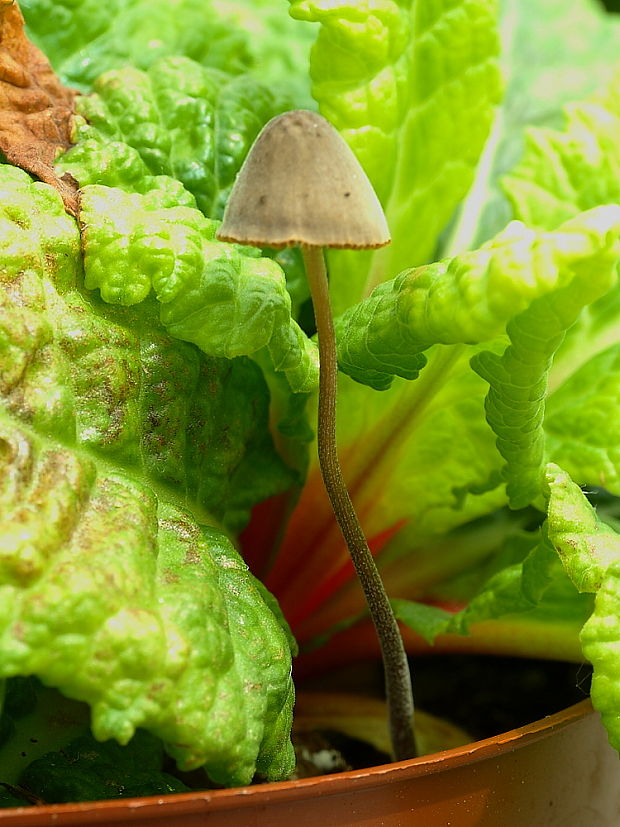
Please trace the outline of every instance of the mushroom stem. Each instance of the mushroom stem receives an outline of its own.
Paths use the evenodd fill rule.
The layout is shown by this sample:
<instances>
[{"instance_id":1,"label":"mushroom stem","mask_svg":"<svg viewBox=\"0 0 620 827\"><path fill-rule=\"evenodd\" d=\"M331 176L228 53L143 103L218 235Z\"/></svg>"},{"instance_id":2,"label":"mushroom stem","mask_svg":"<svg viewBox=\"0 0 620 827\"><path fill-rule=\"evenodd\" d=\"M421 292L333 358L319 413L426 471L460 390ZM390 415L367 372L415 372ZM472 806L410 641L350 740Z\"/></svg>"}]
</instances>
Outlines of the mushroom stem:
<instances>
[{"instance_id":1,"label":"mushroom stem","mask_svg":"<svg viewBox=\"0 0 620 827\"><path fill-rule=\"evenodd\" d=\"M417 755L413 726L414 711L411 680L408 663L400 631L382 581L344 481L337 453L336 429L337 362L335 337L323 251L321 247L303 245L302 251L314 308L319 343L320 371L318 410L318 455L323 481L337 521L346 543L362 587L379 640L383 658L393 756L395 760L404 760Z\"/></svg>"}]
</instances>

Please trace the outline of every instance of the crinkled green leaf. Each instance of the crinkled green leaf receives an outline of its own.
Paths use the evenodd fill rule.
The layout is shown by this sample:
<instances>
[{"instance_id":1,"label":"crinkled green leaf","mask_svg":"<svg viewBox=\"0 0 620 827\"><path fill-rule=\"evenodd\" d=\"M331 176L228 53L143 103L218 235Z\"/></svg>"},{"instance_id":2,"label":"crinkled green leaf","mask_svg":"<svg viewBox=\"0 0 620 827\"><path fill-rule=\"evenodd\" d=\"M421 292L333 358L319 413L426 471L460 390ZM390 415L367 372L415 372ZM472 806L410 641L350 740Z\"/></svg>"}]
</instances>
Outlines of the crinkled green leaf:
<instances>
[{"instance_id":1,"label":"crinkled green leaf","mask_svg":"<svg viewBox=\"0 0 620 827\"><path fill-rule=\"evenodd\" d=\"M75 136L77 143L57 163L58 173L70 173L83 186L99 184L133 193L146 194L155 190L162 206L199 207L208 217L220 217L234 180L252 141L265 122L288 106L285 96L249 75L233 76L222 71L206 68L187 58L169 57L157 61L146 71L130 68L109 71L96 80L93 94L78 98L78 108L84 117L77 117ZM285 272L294 311L308 298L308 287L299 250L264 251L281 265ZM283 350L273 341L279 366ZM300 338L296 328L292 336Z\"/></svg>"},{"instance_id":2,"label":"crinkled green leaf","mask_svg":"<svg viewBox=\"0 0 620 827\"><path fill-rule=\"evenodd\" d=\"M3 418L3 539L0 568L4 598L0 621L1 675L35 674L68 696L91 704L93 734L102 741L110 737L126 744L140 726L164 740L167 750L185 769L205 765L213 779L222 783L248 783L257 767L273 778L290 772L292 753L286 738L291 718L290 647L281 626L266 604L243 563L220 532L199 527L188 513L156 496L148 487L71 450L48 444Z\"/></svg>"},{"instance_id":3,"label":"crinkled green leaf","mask_svg":"<svg viewBox=\"0 0 620 827\"><path fill-rule=\"evenodd\" d=\"M593 266L608 288L618 253L618 235L620 231L620 207L588 211L551 233L536 232L517 222L511 223L503 233L477 250L432 264L408 270L377 288L370 297L351 308L338 321L340 368L357 379L380 389L389 386L393 374L414 379L424 363L420 354L434 344L480 343L502 334L510 320L525 310L539 297L549 295L571 284L579 273L583 279ZM597 298L603 288L593 285L586 303Z\"/></svg>"},{"instance_id":4,"label":"crinkled green leaf","mask_svg":"<svg viewBox=\"0 0 620 827\"><path fill-rule=\"evenodd\" d=\"M433 606L402 600L392 601L399 620L432 643L439 634L469 634L473 625L490 620L519 617L527 629L527 623L538 623L563 624L566 639L576 638L581 625L591 612L591 602L587 597L578 595L574 587L562 569L562 565L552 545L536 531L512 537L510 553L521 558L512 564L499 549L492 564L495 569L478 587L468 599L466 607L455 613ZM438 586L439 592L443 593L451 587L449 582Z\"/></svg>"},{"instance_id":5,"label":"crinkled green leaf","mask_svg":"<svg viewBox=\"0 0 620 827\"><path fill-rule=\"evenodd\" d=\"M529 308L514 318L506 328L511 343L501 356L488 352L480 353L472 362L472 367L489 382L490 387L486 402L487 419L497 436L497 447L506 461L503 473L507 483L507 493L512 507L519 508L541 500L541 477L546 459L544 422L549 375L554 356L565 334L578 317L583 307L606 293L616 283L616 268L620 252L620 206L592 210L562 227L583 227L585 245L575 256L567 255L563 267L568 283L559 277L556 292L535 300Z\"/></svg>"},{"instance_id":6,"label":"crinkled green leaf","mask_svg":"<svg viewBox=\"0 0 620 827\"><path fill-rule=\"evenodd\" d=\"M289 467L298 471L300 481L305 480L310 459L311 447L315 437L315 430L311 427L308 402L312 395L303 393L292 393L286 376L276 370L268 352L263 350L253 356L253 360L259 364L270 391L270 409L273 437L278 451Z\"/></svg>"},{"instance_id":7,"label":"crinkled green leaf","mask_svg":"<svg viewBox=\"0 0 620 827\"><path fill-rule=\"evenodd\" d=\"M148 0L110 0L104 4L97 0L22 0L21 6L31 38L48 56L61 79L67 84L86 92L94 80L105 71L131 65L144 70L161 57L169 55L184 55L204 64L234 72L245 71L252 60L247 45L247 38L243 32L219 20L208 0L181 0L153 3Z\"/></svg>"},{"instance_id":8,"label":"crinkled green leaf","mask_svg":"<svg viewBox=\"0 0 620 827\"><path fill-rule=\"evenodd\" d=\"M596 592L600 587L608 569L620 556L620 546L617 533L599 520L596 513L579 488L561 468L553 463L546 466L546 480L549 491L548 514L548 530L549 536L562 560L565 568L578 590L584 592Z\"/></svg>"},{"instance_id":9,"label":"crinkled green leaf","mask_svg":"<svg viewBox=\"0 0 620 827\"><path fill-rule=\"evenodd\" d=\"M504 503L504 487L498 485L502 463L480 421L484 388L467 375L467 361L481 346L462 345L432 346L423 352L429 363L409 386L397 380L381 399L345 380L341 381L339 443L345 471L371 539L397 525L402 526L381 557L395 557L393 564L386 564L393 589L400 588L405 577L411 592L424 587L425 546L437 539L433 536ZM506 3L502 36L514 37L514 48L510 49L508 108L502 113L500 153L495 145L483 160L477 180L489 174L489 189L496 190L498 174L513 165L518 156L522 130L521 113L532 113L533 121L559 123L561 103L574 94L589 93L607 71L617 38L612 22L584 2L567 8L554 2L538 10L527 4ZM509 277L496 291L501 303L506 298L500 325L493 327L496 309L487 315L488 328L482 333L486 302L472 285L458 297L446 289L444 335L475 333L474 342L490 337L483 346L501 356L506 347L505 331L509 318L532 303L538 290L552 294L561 284L545 285L546 264L521 268L517 246L513 289L508 289ZM368 306L367 325L349 331L359 359L355 366L373 383L387 383L395 365L412 376L419 370L424 342L412 342L403 330L402 301L385 285L384 305ZM343 563L337 538L316 517L318 476L314 468L295 515L284 554L290 560L277 568L291 593L290 605L293 612L306 588L292 561L309 557L305 548L315 548L319 534L326 553L314 551L317 572L330 572ZM448 247L459 251L471 246L475 238L486 238L505 223L506 209L489 208L490 222L485 207L492 197L486 185L471 194L456 231L460 242L447 238ZM591 333L597 335L596 354L606 338L617 334L615 290L593 303L600 308L591 326L579 337L559 373L555 364L548 383L552 392L578 366L583 353L590 353ZM303 630L338 621L335 597L315 618L304 623ZM348 276L366 267L351 253ZM413 336L427 329L427 319L422 309ZM337 309L348 302L350 296L336 287ZM342 597L353 615L358 607L348 593ZM532 271L543 277L537 287L532 287ZM490 285L500 278L496 269L490 273ZM599 324L607 307L607 329ZM586 308L574 328L590 315ZM423 280L429 270L421 270L415 275ZM563 275L570 281L574 274L568 269ZM454 569L448 554L448 574ZM377 319L372 337L367 333ZM549 453L559 445L549 442ZM298 553L300 535L305 539ZM356 11L348 9L349 21ZM341 341L343 351L350 341ZM440 289L435 306L440 306Z\"/></svg>"},{"instance_id":10,"label":"crinkled green leaf","mask_svg":"<svg viewBox=\"0 0 620 827\"><path fill-rule=\"evenodd\" d=\"M168 339L157 320L157 305L145 303L140 312L107 306L80 290L80 238L57 193L14 167L0 166L0 273L0 431L0 525L0 677L34 674L71 697L91 704L95 737L128 742L137 726L146 728L164 740L168 750L183 766L207 765L213 778L224 783L247 783L257 768L270 777L280 777L290 769L293 754L287 736L291 712L290 647L282 626L225 536L196 522L214 522L212 514L239 528L253 503L290 485L293 478L273 450L267 426L267 392L259 370L250 360L211 360L189 345Z\"/></svg>"},{"instance_id":11,"label":"crinkled green leaf","mask_svg":"<svg viewBox=\"0 0 620 827\"><path fill-rule=\"evenodd\" d=\"M498 447L507 464L504 473L513 507L523 507L539 497L541 468L545 459L543 425L547 380L552 358L567 328L571 326L584 306L608 291L615 280L615 267L620 251L620 208L610 206L589 211L560 227L555 233L536 233L514 222L496 239L476 251L404 273L376 289L371 297L346 312L338 323L340 367L355 378L381 389L390 385L392 372L413 379L424 364L422 352L433 344L473 343L493 339L506 330L512 345L500 355L492 351L476 355L472 366L492 385L486 403L487 417L498 438Z\"/></svg>"},{"instance_id":12,"label":"crinkled green leaf","mask_svg":"<svg viewBox=\"0 0 620 827\"><path fill-rule=\"evenodd\" d=\"M282 96L249 75L234 76L223 71L205 67L185 57L168 57L156 62L146 71L130 67L106 72L94 82L92 94L77 98L77 111L86 121L79 124L75 137L78 145L64 155L60 169L71 173L82 186L97 183L143 192L155 183L152 176L168 176L178 180L193 194L200 209L210 217L220 217L236 175L250 146L264 123L287 108L288 103Z\"/></svg>"},{"instance_id":13,"label":"crinkled green leaf","mask_svg":"<svg viewBox=\"0 0 620 827\"><path fill-rule=\"evenodd\" d=\"M189 791L188 787L178 779L161 770L163 756L161 748L156 738L140 730L124 748L113 742L99 743L90 736L83 736L69 744L60 751L47 754L29 765L20 777L20 784L47 804L159 795Z\"/></svg>"},{"instance_id":14,"label":"crinkled green leaf","mask_svg":"<svg viewBox=\"0 0 620 827\"><path fill-rule=\"evenodd\" d=\"M523 560L500 569L488 579L464 609L453 617L446 631L467 634L472 624L516 614L533 615L538 621L542 618L559 620L574 627L587 616L591 608L590 601L577 595L574 587L564 573L556 552L544 537L534 533L522 537L523 544L529 544L530 548Z\"/></svg>"},{"instance_id":15,"label":"crinkled green leaf","mask_svg":"<svg viewBox=\"0 0 620 827\"><path fill-rule=\"evenodd\" d=\"M76 287L81 260L79 232L50 188L34 183L22 172L6 165L0 168L3 202L1 251L4 275L0 311L0 361L3 379L3 404L33 426L67 442L76 444L148 478L150 485L172 488L200 515L210 522L214 517L236 531L246 522L252 504L287 488L294 479L274 451L268 432L268 394L259 370L245 358L230 361L205 357L189 345L168 338L158 322L156 306L141 307L141 312L105 306L92 296L85 297Z\"/></svg>"},{"instance_id":16,"label":"crinkled green leaf","mask_svg":"<svg viewBox=\"0 0 620 827\"><path fill-rule=\"evenodd\" d=\"M421 635L428 643L432 643L438 635L444 633L449 625L453 614L440 608L402 599L394 599L390 601L397 620L401 622L406 626Z\"/></svg>"},{"instance_id":17,"label":"crinkled green leaf","mask_svg":"<svg viewBox=\"0 0 620 827\"><path fill-rule=\"evenodd\" d=\"M545 423L549 453L578 480L607 486L613 491L618 491L615 411L618 394L615 379L615 356L618 345L620 291L617 285L582 312L558 349L549 379L549 393ZM569 105L566 109L566 123L563 130L535 129L529 132L525 155L520 163L504 183L517 216L539 227L552 229L556 222L587 208L620 201L620 159L617 137L620 132L620 74L606 89L586 103Z\"/></svg>"},{"instance_id":18,"label":"crinkled green leaf","mask_svg":"<svg viewBox=\"0 0 620 827\"><path fill-rule=\"evenodd\" d=\"M581 635L581 642L584 654L594 667L591 689L592 703L601 715L601 719L607 730L610 742L616 749L620 751L620 659L618 655L618 643L620 639L620 630L618 626L618 618L620 614L620 544L617 543L616 562L607 569L605 577L596 595L594 612L583 628Z\"/></svg>"},{"instance_id":19,"label":"crinkled green leaf","mask_svg":"<svg viewBox=\"0 0 620 827\"><path fill-rule=\"evenodd\" d=\"M129 192L148 193L156 189L160 198L170 205L192 207L197 207L195 196L186 189L180 181L167 175L152 175L139 153L137 149L121 141L111 141L93 132L94 137L81 141L58 160L56 167L59 174L68 173L85 185L93 183L119 188Z\"/></svg>"},{"instance_id":20,"label":"crinkled green leaf","mask_svg":"<svg viewBox=\"0 0 620 827\"><path fill-rule=\"evenodd\" d=\"M311 60L312 90L322 113L340 130L366 170L384 206L393 237L391 247L369 254L334 253L330 258L332 292L337 313L369 293L377 284L408 266L425 262L432 256L439 234L472 182L477 161L489 131L500 90L495 0L444 0L434 3L387 0L376 2L333 2L329 0L291 0L291 13L296 19L319 22L321 26Z\"/></svg>"},{"instance_id":21,"label":"crinkled green leaf","mask_svg":"<svg viewBox=\"0 0 620 827\"><path fill-rule=\"evenodd\" d=\"M562 131L548 128L528 129L524 156L515 169L504 179L503 183L516 215L532 227L549 229L580 212L602 204L620 203L620 82L620 72L611 86L588 101L565 106L566 124Z\"/></svg>"},{"instance_id":22,"label":"crinkled green leaf","mask_svg":"<svg viewBox=\"0 0 620 827\"><path fill-rule=\"evenodd\" d=\"M523 160L503 182L517 215L538 226L549 227L559 218L575 214L578 210L608 203L620 203L620 155L617 137L620 132L620 74L616 74L609 86L588 101L567 106L564 130L536 129L530 131ZM615 438L610 404L614 398L613 374L603 381L601 370L613 362L613 353L619 342L620 290L618 286L582 313L558 351L550 379L549 429L556 452L555 457L576 479L611 486L614 491L616 471L613 458ZM575 426L569 433L565 428ZM589 426L596 421L597 427Z\"/></svg>"},{"instance_id":23,"label":"crinkled green leaf","mask_svg":"<svg viewBox=\"0 0 620 827\"><path fill-rule=\"evenodd\" d=\"M540 436L540 408L544 401L544 387L532 393L530 369L541 372L541 357L527 363L528 348L535 348L554 332L549 325L569 324L573 314L612 283L618 251L618 207L590 211L552 233L535 232L513 223L502 236L474 252L408 272L376 289L371 297L343 316L338 324L341 361L355 362L356 375L388 380L397 358L416 366L420 353L429 361L413 383L398 379L381 395L343 378L339 388L340 420L338 434L341 455L345 458L347 479L371 541L399 528L386 553L387 579L399 590L405 580L411 593L424 593L426 565L425 546L452 529L506 503L505 480L513 479L519 497L527 482L527 493L540 501ZM285 538L282 554L268 582L285 602L285 611L295 618L310 579L337 575L346 555L337 532L328 528L317 468L313 467ZM470 362L483 348L501 364L507 345L506 328L514 314L525 314L529 306L535 337L529 342L522 336L525 379L512 390L515 398L523 385L524 411L536 428L517 433L517 450L509 474L503 470L506 458L496 449L494 434L485 421L484 400L489 385L471 371ZM338 620L333 603L298 627L311 639ZM447 578L458 569L451 554L435 558L444 561ZM510 428L523 413L518 406L505 417ZM348 614L352 617L360 608L351 598Z\"/></svg>"},{"instance_id":24,"label":"crinkled green leaf","mask_svg":"<svg viewBox=\"0 0 620 827\"><path fill-rule=\"evenodd\" d=\"M275 368L285 373L292 389L298 393L315 389L318 378L316 347L303 333L291 316L291 304L282 270L273 260L260 257L258 250L219 242L214 239L216 223L205 218L199 211L188 208L163 205L156 191L143 195L92 184L81 191L82 242L84 251L85 287L100 290L103 301L123 305L134 305L144 301L153 290L160 304L160 321L171 335L197 345L208 355L230 359L268 349Z\"/></svg>"},{"instance_id":25,"label":"crinkled green leaf","mask_svg":"<svg viewBox=\"0 0 620 827\"><path fill-rule=\"evenodd\" d=\"M212 5L222 22L246 32L248 36L247 47L252 57L252 66L263 82L285 89L295 101L297 108L314 108L315 104L311 97L308 70L310 48L315 38L315 27L292 19L286 12L285 3L271 0L212 0Z\"/></svg>"},{"instance_id":26,"label":"crinkled green leaf","mask_svg":"<svg viewBox=\"0 0 620 827\"><path fill-rule=\"evenodd\" d=\"M545 418L545 431L549 455L575 479L599 485L616 494L620 494L620 344L615 344L594 356L572 374L548 397Z\"/></svg>"},{"instance_id":27,"label":"crinkled green leaf","mask_svg":"<svg viewBox=\"0 0 620 827\"><path fill-rule=\"evenodd\" d=\"M525 134L531 126L560 127L563 119L563 106L570 101L583 99L607 83L612 65L618 58L618 44L620 36L620 20L606 13L598 0L576 0L568 5L562 0L501 0L499 28L501 41L501 62L506 88L476 174L475 182L440 246L440 256L450 256L477 247L495 235L513 218L527 221L524 214L513 212L500 184L502 177L514 169L524 151ZM557 220L549 214L549 222L538 225L550 230L580 209ZM553 170L540 168L541 180L553 175ZM581 205L581 211L597 204ZM545 207L551 200L545 196Z\"/></svg>"},{"instance_id":28,"label":"crinkled green leaf","mask_svg":"<svg viewBox=\"0 0 620 827\"><path fill-rule=\"evenodd\" d=\"M594 706L600 712L613 746L620 750L620 660L618 643L620 636L620 536L601 521L579 488L558 465L549 465L546 474L549 491L548 522L549 537L555 546L572 581L579 590L596 594L593 613L582 628L581 641L584 654L594 667L591 695Z\"/></svg>"},{"instance_id":29,"label":"crinkled green leaf","mask_svg":"<svg viewBox=\"0 0 620 827\"><path fill-rule=\"evenodd\" d=\"M620 344L620 288L616 286L582 312L556 353L550 378L546 422L550 455L581 482L605 486L618 493L617 430L615 424L618 393L615 380L615 355ZM620 74L616 74L609 86L587 102L569 106L563 131L532 130L524 158L505 184L517 213L540 225L548 225L559 216L569 215L582 207L611 202L620 203L618 135L620 131Z\"/></svg>"},{"instance_id":30,"label":"crinkled green leaf","mask_svg":"<svg viewBox=\"0 0 620 827\"><path fill-rule=\"evenodd\" d=\"M6 736L0 734L0 783L12 785L14 794L24 790L32 799L21 803L45 802L52 803L180 792L188 789L179 779L163 771L164 751L161 741L151 734L140 729L125 747L113 741L97 742L89 732L89 709L86 704L70 700L31 677L8 679L7 712L2 720L9 725Z\"/></svg>"},{"instance_id":31,"label":"crinkled green leaf","mask_svg":"<svg viewBox=\"0 0 620 827\"><path fill-rule=\"evenodd\" d=\"M88 90L97 76L106 71L128 65L146 69L162 56L184 55L202 64L234 73L253 71L271 86L289 91L302 106L312 106L307 71L309 49L315 35L313 27L292 20L286 13L286 6L266 0L182 0L153 4L145 0L113 0L104 4L90 0L23 0L20 4L25 16L30 36L49 56L56 70L69 85Z\"/></svg>"}]
</instances>

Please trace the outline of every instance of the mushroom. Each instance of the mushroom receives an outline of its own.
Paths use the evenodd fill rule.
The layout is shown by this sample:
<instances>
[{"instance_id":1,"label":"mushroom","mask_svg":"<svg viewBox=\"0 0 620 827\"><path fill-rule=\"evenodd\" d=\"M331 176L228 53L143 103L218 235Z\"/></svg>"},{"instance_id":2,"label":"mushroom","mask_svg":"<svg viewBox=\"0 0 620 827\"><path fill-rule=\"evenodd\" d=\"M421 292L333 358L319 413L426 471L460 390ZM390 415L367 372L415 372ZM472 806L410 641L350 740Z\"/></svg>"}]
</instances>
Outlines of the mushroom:
<instances>
[{"instance_id":1,"label":"mushroom","mask_svg":"<svg viewBox=\"0 0 620 827\"><path fill-rule=\"evenodd\" d=\"M357 249L379 248L390 243L389 230L381 205L364 171L343 138L327 120L312 111L296 110L284 113L270 120L257 137L235 181L217 237L221 240L262 247L280 248L297 245L301 247L314 308L319 343L320 373L317 434L319 462L324 484L362 586L379 639L383 657L393 754L397 761L416 755L413 728L413 699L407 658L397 622L344 481L337 453L336 428L337 361L334 329L323 247Z\"/></svg>"}]
</instances>

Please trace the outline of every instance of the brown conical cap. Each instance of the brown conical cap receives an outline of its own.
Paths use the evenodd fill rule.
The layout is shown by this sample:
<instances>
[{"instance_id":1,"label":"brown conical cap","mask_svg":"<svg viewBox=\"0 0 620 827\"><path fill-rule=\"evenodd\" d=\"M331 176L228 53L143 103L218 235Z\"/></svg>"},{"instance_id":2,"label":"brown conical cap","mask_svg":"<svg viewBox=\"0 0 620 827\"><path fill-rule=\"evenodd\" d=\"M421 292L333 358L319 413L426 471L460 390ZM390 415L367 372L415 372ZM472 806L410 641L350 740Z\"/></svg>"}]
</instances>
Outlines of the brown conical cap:
<instances>
[{"instance_id":1,"label":"brown conical cap","mask_svg":"<svg viewBox=\"0 0 620 827\"><path fill-rule=\"evenodd\" d=\"M370 182L350 148L332 125L320 115L307 110L294 110L275 117L266 124L254 143L238 175L226 207L222 224L217 234L218 239L259 246L284 247L298 244L342 248L374 248L389 244L390 235L382 208Z\"/></svg>"}]
</instances>

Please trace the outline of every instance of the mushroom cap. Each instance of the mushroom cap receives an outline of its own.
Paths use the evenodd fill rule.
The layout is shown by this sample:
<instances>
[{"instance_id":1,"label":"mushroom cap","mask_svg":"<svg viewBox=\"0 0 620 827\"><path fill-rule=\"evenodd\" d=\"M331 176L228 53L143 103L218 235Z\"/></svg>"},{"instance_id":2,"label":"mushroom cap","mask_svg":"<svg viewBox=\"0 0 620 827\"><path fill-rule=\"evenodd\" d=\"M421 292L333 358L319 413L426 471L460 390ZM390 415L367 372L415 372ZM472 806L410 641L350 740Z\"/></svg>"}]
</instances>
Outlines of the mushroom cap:
<instances>
[{"instance_id":1,"label":"mushroom cap","mask_svg":"<svg viewBox=\"0 0 620 827\"><path fill-rule=\"evenodd\" d=\"M217 237L222 240L276 248L299 245L360 249L382 247L390 242L390 235L382 208L369 180L350 148L334 127L322 116L308 110L293 110L278 116L268 122L255 140L238 175L228 201Z\"/></svg>"}]
</instances>

